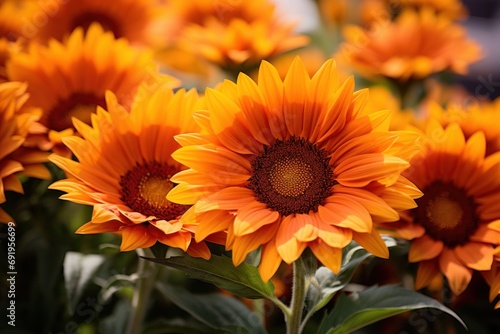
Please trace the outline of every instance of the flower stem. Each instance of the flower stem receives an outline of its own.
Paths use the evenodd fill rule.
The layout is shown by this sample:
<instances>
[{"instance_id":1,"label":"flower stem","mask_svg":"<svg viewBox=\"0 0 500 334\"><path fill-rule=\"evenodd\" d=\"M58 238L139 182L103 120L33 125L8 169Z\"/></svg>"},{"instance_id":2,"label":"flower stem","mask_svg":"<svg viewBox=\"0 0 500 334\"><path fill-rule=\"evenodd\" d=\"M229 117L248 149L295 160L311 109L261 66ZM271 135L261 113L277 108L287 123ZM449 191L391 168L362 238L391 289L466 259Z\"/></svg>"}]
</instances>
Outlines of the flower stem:
<instances>
[{"instance_id":1,"label":"flower stem","mask_svg":"<svg viewBox=\"0 0 500 334\"><path fill-rule=\"evenodd\" d=\"M305 300L306 292L306 269L301 256L293 264L293 278L292 297L290 307L290 313L286 320L287 330L287 334L300 334L301 323Z\"/></svg>"},{"instance_id":2,"label":"flower stem","mask_svg":"<svg viewBox=\"0 0 500 334\"><path fill-rule=\"evenodd\" d=\"M132 299L132 308L127 329L127 334L137 334L141 333L142 327L146 312L147 306L155 280L156 274L156 267L154 263L143 259L139 257L139 260L137 272L138 276ZM152 251L149 249L136 249L137 254L140 256L154 257Z\"/></svg>"}]
</instances>

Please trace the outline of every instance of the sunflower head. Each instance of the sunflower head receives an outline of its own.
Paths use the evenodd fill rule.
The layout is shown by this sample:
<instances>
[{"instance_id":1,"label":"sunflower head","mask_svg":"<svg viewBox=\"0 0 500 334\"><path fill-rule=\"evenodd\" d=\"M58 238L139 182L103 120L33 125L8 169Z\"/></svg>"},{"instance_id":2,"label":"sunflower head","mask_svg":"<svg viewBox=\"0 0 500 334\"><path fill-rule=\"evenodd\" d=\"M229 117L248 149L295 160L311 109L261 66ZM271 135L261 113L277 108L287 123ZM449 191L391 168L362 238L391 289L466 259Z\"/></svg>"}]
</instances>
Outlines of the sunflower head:
<instances>
[{"instance_id":1,"label":"sunflower head","mask_svg":"<svg viewBox=\"0 0 500 334\"><path fill-rule=\"evenodd\" d=\"M41 0L36 2L37 6L33 18L28 17L28 22L32 24L29 28L33 33L32 39L39 43L46 44L51 39L62 41L66 38L78 27L86 31L91 25L97 23L117 38L124 38L134 45L147 46L154 46L158 41L158 33L154 30L164 17L164 6L153 0L116 0L111 2L95 0L63 1ZM45 17L45 24L37 24L36 18Z\"/></svg>"},{"instance_id":2,"label":"sunflower head","mask_svg":"<svg viewBox=\"0 0 500 334\"><path fill-rule=\"evenodd\" d=\"M0 84L0 189L0 203L6 202L5 191L8 190L23 193L23 187L17 176L22 175L29 177L35 177L47 179L50 178L50 173L43 164L47 160L48 154L25 146L30 133L31 129L35 124L40 115L38 111L31 108L26 108L24 105L28 96L26 93L26 84L18 82L7 82ZM0 208L0 222L8 222L14 220Z\"/></svg>"},{"instance_id":3,"label":"sunflower head","mask_svg":"<svg viewBox=\"0 0 500 334\"><path fill-rule=\"evenodd\" d=\"M281 22L274 11L275 6L266 0L262 0L249 2L241 1L234 2L228 1L215 2L207 0L197 0L188 2L182 1L172 1L171 7L181 17L179 25L180 36L179 45L186 50L197 54L227 70L253 69L262 59L267 59L289 50L303 46L308 42L307 37L293 33L294 25Z\"/></svg>"},{"instance_id":4,"label":"sunflower head","mask_svg":"<svg viewBox=\"0 0 500 334\"><path fill-rule=\"evenodd\" d=\"M45 137L41 136L39 143L62 154L68 153L61 144L61 138L74 133L72 118L76 118L90 124L91 114L95 112L97 106L105 107L105 93L108 89L115 93L120 103L128 108L140 85L146 85L152 89L162 86L168 88L176 85L177 81L170 77L159 75L151 52L133 49L125 39L115 39L112 33L104 31L100 25L94 23L86 33L80 28L76 29L65 42L51 41L48 46L32 43L27 51L19 53L7 62L7 75L9 79L27 82L30 96L27 105L41 108L44 112L40 121L46 129Z\"/></svg>"},{"instance_id":5,"label":"sunflower head","mask_svg":"<svg viewBox=\"0 0 500 334\"><path fill-rule=\"evenodd\" d=\"M201 128L200 133L176 136L182 147L173 153L173 158L190 168L174 175L172 180L179 184L169 192L168 199L179 204L195 205L182 219L199 221L195 240L202 240L213 233L227 231L226 248L231 250L235 266L243 261L248 253L262 247L260 271L264 279L270 279L282 261L290 263L296 260L307 246L330 270L339 271L342 248L354 239L376 255L386 257L389 253L377 231L372 228L374 222L394 221L399 218L397 211L415 207L414 199L421 193L401 175L414 151L417 135L409 132L391 133L388 129L390 121L388 112L365 113L366 91L354 92L353 78L339 82L334 60L329 60L310 78L301 59L296 57L283 81L271 63L262 62L257 83L244 74L240 74L236 83L226 81L215 89L208 89L206 93L207 109L194 115Z\"/></svg>"},{"instance_id":6,"label":"sunflower head","mask_svg":"<svg viewBox=\"0 0 500 334\"><path fill-rule=\"evenodd\" d=\"M365 29L355 26L349 26L344 29L345 40L336 57L340 57L362 75L368 77L377 77L381 76L400 81L424 78L441 71L449 71L460 74L467 73L469 65L481 58L482 54L479 45L467 38L465 29L459 25L455 24L447 18L436 14L430 10L415 11L406 9L393 21L388 21L378 25L377 29ZM421 41L421 43L407 43L408 40ZM458 54L455 50L462 50Z\"/></svg>"},{"instance_id":7,"label":"sunflower head","mask_svg":"<svg viewBox=\"0 0 500 334\"><path fill-rule=\"evenodd\" d=\"M409 255L409 261L419 263L416 284L417 289L428 286L433 279L442 274L447 278L453 292L458 295L465 290L471 280L473 271L485 272L492 268L494 248L500 244L500 233L498 229L498 222L500 218L500 207L497 200L500 189L500 167L498 157L493 156L485 157L486 142L483 132L477 132L466 140L462 130L457 123L452 123L444 129L436 120L430 120L424 134L424 149L411 160L411 167L402 174L420 188L424 195L415 201L419 206L402 214L402 219L399 223L387 225L396 229L400 237L411 240Z\"/></svg>"},{"instance_id":8,"label":"sunflower head","mask_svg":"<svg viewBox=\"0 0 500 334\"><path fill-rule=\"evenodd\" d=\"M438 120L442 126L446 126L452 123L458 123L462 130L466 139L470 138L473 134L479 131L483 132L486 139L486 155L490 155L500 151L500 132L496 125L496 121L500 115L500 98L495 100L483 103L473 103L466 106L462 106L457 104L450 104L445 108L441 107L438 103L430 103L427 112L431 119L434 118Z\"/></svg>"},{"instance_id":9,"label":"sunflower head","mask_svg":"<svg viewBox=\"0 0 500 334\"><path fill-rule=\"evenodd\" d=\"M67 178L53 183L50 188L65 191L62 199L93 206L93 212L91 221L79 228L76 233L87 234L109 232L121 233L122 239L121 250L125 251L137 248L148 248L158 242L190 252L195 255L207 258L209 254L207 246L203 243L191 242L193 232L196 228L196 224L184 224L177 219L190 207L170 202L164 196L176 185L169 179L177 172L185 168L170 157L172 152L180 146L174 139L174 135L184 132L193 132L199 129L192 119L192 112L201 107L201 102L195 90L187 91L182 89L174 94L172 90L160 89L151 90L143 89L129 111L119 104L116 96L109 91L106 96L107 111L100 107L93 116L91 126L75 118L75 126L80 136L64 137L63 142L77 158L78 162L53 154L49 159L67 173Z\"/></svg>"}]
</instances>

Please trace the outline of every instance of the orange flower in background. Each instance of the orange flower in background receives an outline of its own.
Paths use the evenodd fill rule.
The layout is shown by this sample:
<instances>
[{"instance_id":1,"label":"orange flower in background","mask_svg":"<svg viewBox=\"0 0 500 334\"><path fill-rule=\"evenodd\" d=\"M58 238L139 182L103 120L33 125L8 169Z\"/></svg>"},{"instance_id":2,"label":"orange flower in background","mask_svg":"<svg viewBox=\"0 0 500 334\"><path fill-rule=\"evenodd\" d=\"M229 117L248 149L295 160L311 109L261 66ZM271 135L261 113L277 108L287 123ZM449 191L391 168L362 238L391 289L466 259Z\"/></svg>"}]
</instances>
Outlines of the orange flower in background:
<instances>
[{"instance_id":1,"label":"orange flower in background","mask_svg":"<svg viewBox=\"0 0 500 334\"><path fill-rule=\"evenodd\" d=\"M66 42L62 43L54 40L47 46L32 43L28 51L18 54L7 63L7 75L10 80L27 82L30 96L27 105L41 108L44 112L40 121L46 129L37 140L40 147L46 150L50 149L63 155L70 154L61 142L61 138L73 134L73 125L71 119L74 117L90 124L90 118L96 107L105 105L105 93L108 89L115 93L120 103L128 108L139 86L144 83L151 87L160 86L173 87L179 83L172 78L165 76L160 77L157 72L157 67L150 52L134 50L125 39L115 39L112 33L104 31L98 24L93 24L85 35L81 28L74 31Z\"/></svg>"},{"instance_id":2,"label":"orange flower in background","mask_svg":"<svg viewBox=\"0 0 500 334\"><path fill-rule=\"evenodd\" d=\"M474 103L463 107L459 105L448 105L445 109L436 103L429 104L427 112L429 116L438 120L442 126L446 126L451 123L455 122L459 124L463 132L466 139L471 137L475 132L480 131L484 133L486 140L486 156L500 151L500 129L498 126L498 120L500 117L500 97L495 100L483 103Z\"/></svg>"},{"instance_id":3,"label":"orange flower in background","mask_svg":"<svg viewBox=\"0 0 500 334\"><path fill-rule=\"evenodd\" d=\"M106 96L108 112L99 107L96 115L92 115L92 127L75 118L75 126L81 136L66 137L62 140L77 158L78 162L53 154L49 160L66 172L67 178L53 183L50 188L67 192L60 198L77 203L94 206L91 221L80 227L75 233L88 234L111 232L119 232L122 237L121 250L126 251L138 248L149 248L158 242L187 251L194 256L210 257L210 253L206 244L191 242L194 226L182 224L177 218L189 207L172 203L165 198L167 193L174 185L170 180L170 176L185 168L171 158L171 153L180 146L172 139L177 133L197 131L198 127L192 119L192 112L200 107L200 102L196 91L192 90L187 92L183 89L175 94L170 90L164 89L150 91L146 89L141 91L142 96L128 113L123 106L119 105L115 96L110 93Z\"/></svg>"},{"instance_id":4,"label":"orange flower in background","mask_svg":"<svg viewBox=\"0 0 500 334\"><path fill-rule=\"evenodd\" d=\"M24 34L23 23L22 18L32 13L28 8L34 7L27 4L16 1L5 1L0 3L0 83L3 82L8 81L5 67L6 63L11 57L11 55L19 52L22 48L26 41Z\"/></svg>"},{"instance_id":5,"label":"orange flower in background","mask_svg":"<svg viewBox=\"0 0 500 334\"><path fill-rule=\"evenodd\" d=\"M50 179L50 173L43 164L47 161L48 154L40 151L29 148L23 146L31 128L40 116L39 111L23 106L28 97L26 93L26 84L18 82L9 82L0 84L0 204L6 202L5 191L14 191L19 193L23 193L23 188L18 176L20 175L45 179ZM0 222L8 222L14 220L5 211L0 208Z\"/></svg>"},{"instance_id":6,"label":"orange flower in background","mask_svg":"<svg viewBox=\"0 0 500 334\"><path fill-rule=\"evenodd\" d=\"M402 8L411 7L409 8L424 9L432 9L436 13L440 15L444 16L453 20L462 19L466 18L468 15L468 10L464 5L461 0L399 0L398 3ZM390 2L391 0L387 1L385 2Z\"/></svg>"},{"instance_id":7,"label":"orange flower in background","mask_svg":"<svg viewBox=\"0 0 500 334\"><path fill-rule=\"evenodd\" d=\"M385 224L395 229L400 237L410 240L409 262L419 263L416 284L417 290L426 287L437 276L443 274L448 280L451 289L457 296L466 289L471 279L473 271L487 272L492 268L494 249L500 242L500 164L495 156L485 157L485 138L483 132L477 132L466 141L460 126L454 123L443 129L436 120L431 120L426 127L425 146L422 153L411 159L411 167L402 174L421 189L424 195L416 200L418 207L402 214L402 221L396 224Z\"/></svg>"},{"instance_id":8,"label":"orange flower in background","mask_svg":"<svg viewBox=\"0 0 500 334\"><path fill-rule=\"evenodd\" d=\"M342 248L353 239L377 256L388 257L388 249L377 231L372 228L373 223L399 220L398 210L413 208L420 191L399 174L409 166L407 161L415 151L416 134L411 132L388 132L390 120L388 111L363 114L367 90L355 92L352 77L342 83L338 79L334 61L330 60L310 79L300 58L295 58L284 80L280 79L277 70L267 62L262 63L257 84L244 74L240 74L236 84L226 80L218 89L208 89L206 93L207 110L194 114L202 129L201 133L186 134L175 137L183 147L172 154L173 158L190 168L173 176L171 180L179 184L169 192L167 198L176 203L193 206L181 220L200 222L195 237L198 242L215 232L228 230L226 249L231 250L234 264L239 265L249 253L262 246L260 273L265 280L271 279L282 261L293 263L308 246L322 263L336 273L340 268Z\"/></svg>"},{"instance_id":9,"label":"orange flower in background","mask_svg":"<svg viewBox=\"0 0 500 334\"><path fill-rule=\"evenodd\" d=\"M424 78L432 74L443 71L449 71L461 74L466 74L470 64L478 60L481 56L480 47L474 42L467 39L466 32L464 28L454 23L445 17L437 15L428 9L417 12L410 10L405 10L393 21L384 21L379 23L370 30L366 30L356 26L345 27L344 34L346 42L341 45L337 57L343 57L343 60L363 76L370 77L382 76L401 81Z\"/></svg>"},{"instance_id":10,"label":"orange flower in background","mask_svg":"<svg viewBox=\"0 0 500 334\"><path fill-rule=\"evenodd\" d=\"M51 39L62 41L70 35L76 28L81 27L86 31L93 23L98 23L107 31L111 32L116 38L126 38L131 44L146 46L156 45L160 38L159 25L164 18L164 6L155 0L116 0L112 1L90 0L66 1L41 0L36 2L37 7L32 17L27 17L27 25L26 29L30 31L34 40L40 43L46 43ZM39 24L40 17L46 17L46 24Z\"/></svg>"},{"instance_id":11,"label":"orange flower in background","mask_svg":"<svg viewBox=\"0 0 500 334\"><path fill-rule=\"evenodd\" d=\"M226 69L237 69L256 66L262 59L267 59L286 51L303 46L308 43L308 37L293 33L294 25L282 22L276 14L274 4L266 0L250 1L228 1L196 0L187 2L182 0L174 0L169 2L169 9L174 15L179 16L180 47L189 52L199 55L212 62Z\"/></svg>"}]
</instances>

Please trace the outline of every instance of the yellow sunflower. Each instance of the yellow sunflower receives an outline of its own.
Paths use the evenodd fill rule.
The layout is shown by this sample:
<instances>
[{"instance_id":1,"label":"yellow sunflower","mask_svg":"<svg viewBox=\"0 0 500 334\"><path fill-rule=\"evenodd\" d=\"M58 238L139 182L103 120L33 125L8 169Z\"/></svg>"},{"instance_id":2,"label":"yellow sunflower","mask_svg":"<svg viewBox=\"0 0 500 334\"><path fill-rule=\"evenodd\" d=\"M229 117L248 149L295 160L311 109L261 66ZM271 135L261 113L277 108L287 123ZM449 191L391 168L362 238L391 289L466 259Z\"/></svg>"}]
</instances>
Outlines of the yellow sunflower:
<instances>
[{"instance_id":1,"label":"yellow sunflower","mask_svg":"<svg viewBox=\"0 0 500 334\"><path fill-rule=\"evenodd\" d=\"M151 52L135 50L125 39L115 39L112 33L106 32L97 24L93 24L85 35L82 28L76 29L64 44L54 40L47 46L31 43L29 50L18 54L7 62L7 75L9 80L28 82L29 99L27 105L42 108L43 115L40 121L46 129L37 142L44 149L51 149L63 155L69 153L61 143L61 137L73 134L72 117L77 118L90 124L90 116L98 106L103 107L105 102L105 91L110 90L115 93L121 104L128 108L139 86L146 83L151 88L164 85L172 86L178 83L171 77L159 76Z\"/></svg>"},{"instance_id":2,"label":"yellow sunflower","mask_svg":"<svg viewBox=\"0 0 500 334\"><path fill-rule=\"evenodd\" d=\"M7 82L0 84L0 204L6 202L5 191L14 191L19 193L23 193L23 188L18 176L21 175L46 179L50 178L50 173L43 164L47 159L48 154L40 151L29 148L23 146L28 135L31 127L41 115L35 110L31 109L27 110L23 110L25 102L27 98L26 89L26 84L18 82ZM6 223L14 220L6 212L0 209L0 222Z\"/></svg>"},{"instance_id":3,"label":"yellow sunflower","mask_svg":"<svg viewBox=\"0 0 500 334\"><path fill-rule=\"evenodd\" d=\"M416 288L420 289L427 286L437 276L443 274L448 280L451 289L457 296L466 289L471 279L473 271L489 271L492 266L495 246L500 245L500 207L499 203L500 185L500 164L497 156L485 157L485 138L482 132L475 133L467 141L458 123L453 123L444 129L436 120L430 120L427 126L423 151L411 160L411 167L402 174L421 189L424 195L416 200L418 207L401 214L402 220L398 223L384 226L394 228L400 237L410 240L409 261L413 263L419 263L416 279Z\"/></svg>"},{"instance_id":4,"label":"yellow sunflower","mask_svg":"<svg viewBox=\"0 0 500 334\"><path fill-rule=\"evenodd\" d=\"M157 0L116 0L112 1L90 0L66 1L40 0L32 20L28 20L33 31L33 39L40 43L46 43L53 38L61 41L68 36L78 27L86 30L94 23L98 23L107 31L111 32L117 38L124 38L134 45L142 45L146 46L155 45L161 36L156 30L164 17L164 5L159 4Z\"/></svg>"},{"instance_id":5,"label":"yellow sunflower","mask_svg":"<svg viewBox=\"0 0 500 334\"><path fill-rule=\"evenodd\" d=\"M282 22L276 14L274 5L267 0L247 1L227 1L195 0L187 2L182 0L174 0L169 2L173 13L179 13L180 19L179 28L180 38L179 43L181 47L188 51L200 55L206 59L226 69L232 70L255 66L263 59L267 59L281 53L308 44L308 37L294 33L294 25Z\"/></svg>"},{"instance_id":6,"label":"yellow sunflower","mask_svg":"<svg viewBox=\"0 0 500 334\"><path fill-rule=\"evenodd\" d=\"M183 89L175 94L170 90L161 89L152 91L142 90L145 95L128 111L118 103L116 98L110 91L106 96L108 112L99 107L96 114L92 116L92 127L75 118L75 126L81 136L66 137L62 140L77 158L78 162L54 154L48 159L66 172L67 178L53 183L50 188L67 192L60 198L77 203L94 206L91 221L80 227L75 233L86 234L109 232L119 232L122 237L121 250L126 251L138 248L148 248L158 242L190 252L193 255L208 258L210 254L206 244L191 242L194 225L183 225L177 218L187 210L188 206L171 203L165 198L167 193L174 185L170 180L171 175L185 168L171 158L171 153L180 146L172 139L177 133L197 131L198 127L192 119L193 110L198 109L201 103L196 92L192 90L187 92Z\"/></svg>"},{"instance_id":7,"label":"yellow sunflower","mask_svg":"<svg viewBox=\"0 0 500 334\"><path fill-rule=\"evenodd\" d=\"M481 58L481 51L479 45L467 38L465 29L461 26L454 23L447 18L436 14L430 10L422 10L418 12L411 10L405 10L393 21L387 21L378 24L376 29L365 29L355 26L349 26L344 29L345 42L341 46L336 57L340 57L362 75L368 77L382 76L401 81L424 78L434 73L445 71L450 71L460 74L467 73L469 65Z\"/></svg>"},{"instance_id":8,"label":"yellow sunflower","mask_svg":"<svg viewBox=\"0 0 500 334\"><path fill-rule=\"evenodd\" d=\"M173 158L190 168L173 176L172 181L179 184L169 192L167 198L173 202L186 205L195 204L182 218L200 222L195 237L198 242L215 232L228 230L226 249L231 250L234 264L239 265L250 252L262 245L262 254L259 270L265 280L271 278L282 261L290 264L297 259L306 247L310 248L320 261L336 273L340 269L342 248L354 239L375 255L387 258L388 250L377 231L372 228L373 222L396 221L399 217L397 211L415 207L414 198L419 196L421 192L399 174L410 165L407 161L415 151L416 134L411 132L388 132L390 120L388 111L363 114L367 90L354 92L354 81L352 77L342 83L338 81L334 60L328 60L311 79L302 61L296 57L283 81L278 72L269 62L261 63L258 84L244 74L240 74L236 84L226 80L218 89L208 89L206 93L207 109L194 115L204 132L180 135L175 138L183 147L172 154Z\"/></svg>"},{"instance_id":9,"label":"yellow sunflower","mask_svg":"<svg viewBox=\"0 0 500 334\"><path fill-rule=\"evenodd\" d=\"M463 106L455 104L449 105L445 108L436 103L430 103L427 111L430 118L435 118L444 126L454 122L459 124L463 132L466 139L472 136L475 132L480 131L484 133L486 140L486 155L490 155L496 152L500 151L500 130L497 124L500 114L500 98L495 99L497 100L480 104L474 103L467 106Z\"/></svg>"}]
</instances>

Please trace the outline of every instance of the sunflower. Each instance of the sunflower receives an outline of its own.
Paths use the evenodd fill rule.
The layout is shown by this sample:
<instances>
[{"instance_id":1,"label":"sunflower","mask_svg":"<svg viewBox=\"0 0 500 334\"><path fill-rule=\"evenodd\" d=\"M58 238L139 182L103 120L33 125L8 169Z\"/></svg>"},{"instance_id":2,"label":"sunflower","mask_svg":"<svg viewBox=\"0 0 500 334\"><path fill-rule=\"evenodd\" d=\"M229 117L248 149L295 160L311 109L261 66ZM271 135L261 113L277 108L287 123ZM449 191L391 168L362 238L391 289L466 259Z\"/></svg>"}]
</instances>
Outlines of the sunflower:
<instances>
[{"instance_id":1,"label":"sunflower","mask_svg":"<svg viewBox=\"0 0 500 334\"><path fill-rule=\"evenodd\" d=\"M422 152L411 159L411 167L403 174L425 194L416 200L418 207L402 213L400 222L384 225L394 229L400 237L410 240L409 261L413 263L419 263L415 285L418 290L429 285L430 281L442 274L446 277L453 293L458 295L466 289L474 271L485 272L492 268L495 247L500 244L500 207L498 199L500 192L500 165L498 157L493 156L485 157L486 142L483 132L476 132L467 141L458 123L452 123L444 129L436 120L430 120L426 128Z\"/></svg>"},{"instance_id":2,"label":"sunflower","mask_svg":"<svg viewBox=\"0 0 500 334\"><path fill-rule=\"evenodd\" d=\"M90 0L68 1L38 0L37 17L41 16L45 18L44 24L38 24L33 15L33 28L34 34L33 39L40 43L46 43L52 38L62 41L78 27L87 30L94 23L98 23L117 38L124 38L134 45L152 46L157 44L159 36L157 29L164 16L164 5L160 5L157 0L116 0L112 1Z\"/></svg>"},{"instance_id":3,"label":"sunflower","mask_svg":"<svg viewBox=\"0 0 500 334\"><path fill-rule=\"evenodd\" d=\"M496 124L500 116L500 97L495 100L483 103L475 103L465 106L455 104L451 104L444 108L436 103L430 103L427 112L431 118L435 118L439 121L441 125L446 126L451 123L455 122L459 124L463 132L466 139L472 136L475 132L480 131L484 133L486 140L486 155L490 155L496 152L500 151L500 130Z\"/></svg>"},{"instance_id":4,"label":"sunflower","mask_svg":"<svg viewBox=\"0 0 500 334\"><path fill-rule=\"evenodd\" d=\"M30 108L25 108L24 104L27 98L26 89L26 84L18 82L7 82L0 84L0 194L0 204L6 202L5 191L14 191L19 193L23 193L23 188L18 176L23 175L29 177L36 177L46 179L50 178L50 173L43 164L47 159L48 154L40 151L29 148L23 146L28 135L31 127L40 116L39 112ZM0 222L8 222L14 220L6 212L0 209Z\"/></svg>"},{"instance_id":5,"label":"sunflower","mask_svg":"<svg viewBox=\"0 0 500 334\"><path fill-rule=\"evenodd\" d=\"M467 18L468 14L468 11L461 1L462 0L399 0L399 5L403 7L403 8L408 7L419 9L423 9L427 8L432 9L436 13L454 20ZM390 2L390 0L385 0L386 2Z\"/></svg>"},{"instance_id":6,"label":"sunflower","mask_svg":"<svg viewBox=\"0 0 500 334\"><path fill-rule=\"evenodd\" d=\"M262 255L259 270L265 280L271 278L282 261L292 264L308 246L319 260L334 272L340 269L342 248L354 239L375 255L387 258L388 250L377 231L372 228L373 222L396 221L399 217L397 211L415 207L414 199L421 193L399 173L409 166L407 161L414 153L417 134L410 132L389 132L389 112L363 113L367 90L353 92L354 82L352 76L342 84L338 82L334 59L327 61L310 80L302 60L297 56L284 80L280 79L278 71L267 61L261 63L257 84L245 74L240 74L236 84L227 80L216 89L206 89L207 110L194 114L203 132L176 136L177 140L183 147L173 153L173 158L190 168L173 176L171 180L179 184L169 192L167 198L175 203L194 206L183 218L200 222L194 238L199 241L218 231L228 231L226 248L232 251L233 264L239 265L250 252L262 245Z\"/></svg>"},{"instance_id":7,"label":"sunflower","mask_svg":"<svg viewBox=\"0 0 500 334\"><path fill-rule=\"evenodd\" d=\"M225 69L231 70L254 67L263 59L267 59L286 51L308 44L308 37L294 33L294 25L282 22L276 14L274 5L267 0L247 1L222 1L214 2L210 0L196 0L187 2L182 0L172 0L170 5L171 11L180 17L179 28L180 37L178 42L181 48L201 56Z\"/></svg>"},{"instance_id":8,"label":"sunflower","mask_svg":"<svg viewBox=\"0 0 500 334\"><path fill-rule=\"evenodd\" d=\"M21 18L32 13L25 9L27 7L33 7L31 6L21 6L17 1L7 1L3 2L0 2L0 83L3 82L8 81L5 67L7 60L11 58L11 55L17 53L25 43L26 39L24 38L27 33L23 26L23 22Z\"/></svg>"},{"instance_id":9,"label":"sunflower","mask_svg":"<svg viewBox=\"0 0 500 334\"><path fill-rule=\"evenodd\" d=\"M92 127L75 118L75 126L81 136L66 137L62 140L77 158L78 162L53 154L48 158L65 172L68 178L54 182L49 188L67 192L60 198L77 203L94 206L91 221L80 227L75 233L90 234L108 232L118 232L122 235L121 250L127 251L139 248L148 248L159 242L208 259L209 253L206 244L191 242L192 236L195 226L182 224L178 219L189 207L172 203L165 198L166 194L174 185L170 180L171 175L183 169L183 166L171 158L171 153L180 146L172 139L177 133L195 131L199 129L192 119L193 110L197 109L201 103L196 92L192 90L187 92L183 89L174 94L171 90L163 89L149 91L145 89L141 91L144 95L132 108L129 112L117 102L116 96L109 92L106 96L108 112L99 107L96 114L92 116Z\"/></svg>"},{"instance_id":10,"label":"sunflower","mask_svg":"<svg viewBox=\"0 0 500 334\"><path fill-rule=\"evenodd\" d=\"M343 57L345 62L352 66L362 75L368 77L382 76L401 81L406 81L410 79L420 79L441 71L450 71L460 74L467 74L469 64L478 60L481 56L480 46L467 38L465 29L459 25L455 24L446 17L437 15L433 11L421 9L421 11L405 10L393 21L387 21L378 24L376 29L365 29L355 26L349 26L344 29L345 42L340 47L337 57Z\"/></svg>"},{"instance_id":11,"label":"sunflower","mask_svg":"<svg viewBox=\"0 0 500 334\"><path fill-rule=\"evenodd\" d=\"M177 84L176 80L170 77L159 76L151 52L135 50L125 39L115 39L112 33L106 32L97 24L93 24L84 36L83 28L77 28L65 43L53 40L48 46L32 43L28 51L20 53L7 62L7 75L10 80L27 82L30 96L27 105L42 108L43 114L40 123L47 128L38 141L42 149L50 149L64 155L69 153L61 143L61 138L74 133L71 118L75 117L90 124L90 116L98 106L104 107L106 90L113 91L122 105L129 108L134 95L141 84L146 84L151 88L164 85L169 86Z\"/></svg>"}]
</instances>

